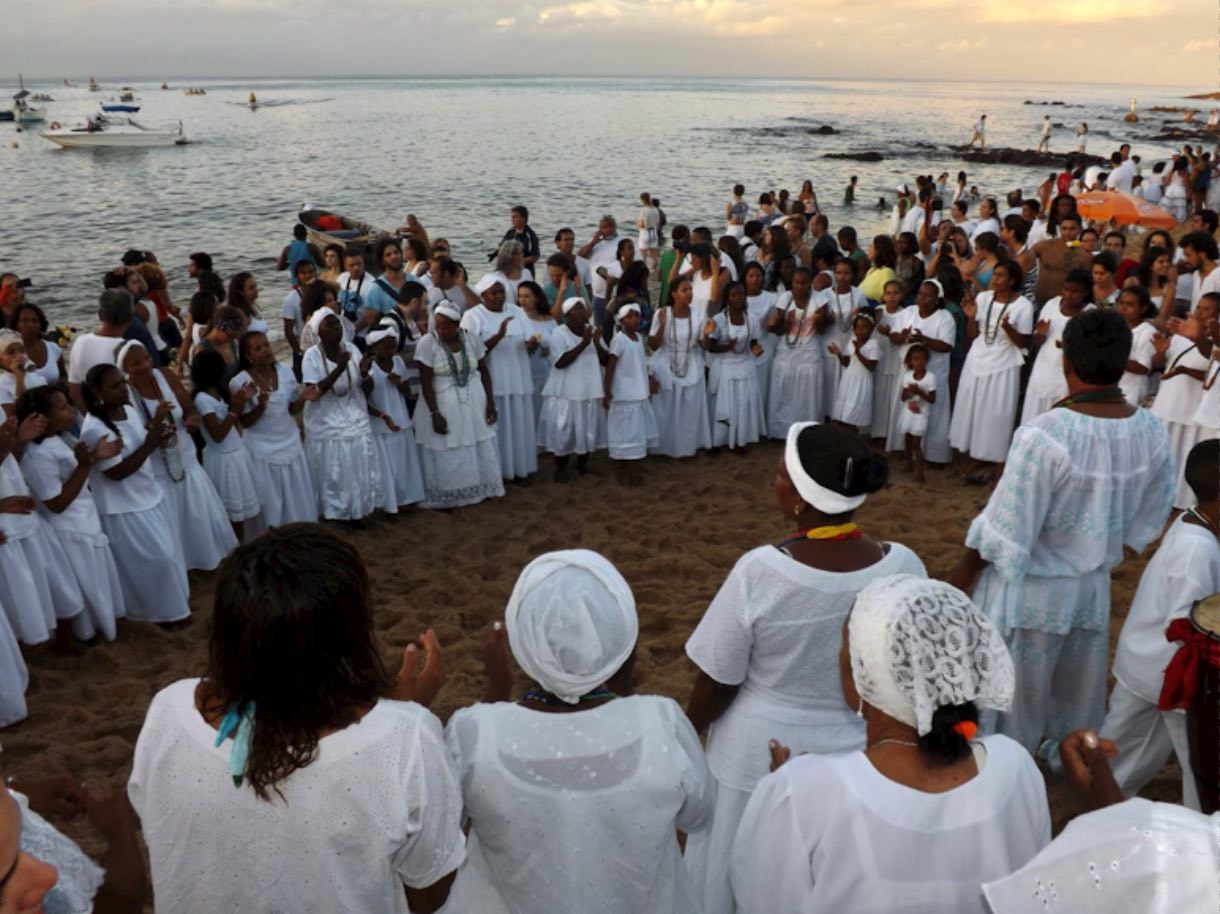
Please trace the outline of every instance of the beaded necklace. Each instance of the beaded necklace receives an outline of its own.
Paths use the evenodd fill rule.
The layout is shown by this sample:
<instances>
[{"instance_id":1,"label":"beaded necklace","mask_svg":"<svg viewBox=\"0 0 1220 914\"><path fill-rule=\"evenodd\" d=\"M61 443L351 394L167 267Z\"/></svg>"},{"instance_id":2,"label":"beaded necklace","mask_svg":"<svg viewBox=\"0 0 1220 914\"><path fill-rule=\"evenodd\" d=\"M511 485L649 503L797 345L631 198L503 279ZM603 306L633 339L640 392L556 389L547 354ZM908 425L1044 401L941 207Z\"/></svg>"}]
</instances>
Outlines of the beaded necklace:
<instances>
[{"instance_id":1,"label":"beaded necklace","mask_svg":"<svg viewBox=\"0 0 1220 914\"><path fill-rule=\"evenodd\" d=\"M796 334L792 336L786 328L784 338L785 345L790 349L798 348L798 341L803 337L809 308L812 303L812 296L800 310L800 315L796 327ZM795 297L792 302L792 310L796 311Z\"/></svg>"},{"instance_id":2,"label":"beaded necklace","mask_svg":"<svg viewBox=\"0 0 1220 914\"><path fill-rule=\"evenodd\" d=\"M848 306L846 315L842 307L842 301L841 294L836 289L834 293L837 325L840 332L846 332L852 328L854 321L852 314L852 305L854 302L854 297L851 290L846 294L848 301Z\"/></svg>"},{"instance_id":3,"label":"beaded necklace","mask_svg":"<svg viewBox=\"0 0 1220 914\"><path fill-rule=\"evenodd\" d=\"M169 479L176 484L181 483L185 479L186 471L181 458L176 421L173 433L158 446L160 457ZM148 402L130 381L129 386L136 400L140 406L141 412L147 422L151 422L155 415L149 410ZM178 469L177 476L169 458L171 450L174 455L174 461ZM153 379L156 382L155 375Z\"/></svg>"},{"instance_id":4,"label":"beaded necklace","mask_svg":"<svg viewBox=\"0 0 1220 914\"><path fill-rule=\"evenodd\" d=\"M340 398L346 398L351 394L353 386L351 382L350 375L351 361L344 367L343 378L346 382L343 390L339 391L339 379L337 379L331 387L329 392ZM328 376L331 372L331 361L327 356L324 349L319 345L319 350L322 356L324 364L323 368L324 376ZM333 367L338 368L338 364L336 361Z\"/></svg>"},{"instance_id":5,"label":"beaded necklace","mask_svg":"<svg viewBox=\"0 0 1220 914\"><path fill-rule=\"evenodd\" d=\"M1098 390L1087 391L1065 398L1057 402L1052 408L1066 408L1079 404L1095 402L1114 402L1125 401L1125 396L1120 387L1114 386Z\"/></svg>"},{"instance_id":6,"label":"beaded necklace","mask_svg":"<svg viewBox=\"0 0 1220 914\"><path fill-rule=\"evenodd\" d=\"M984 340L986 345L993 345L997 339L1007 311L1012 303L1012 298L1005 302L994 325L991 324L991 316L997 296L993 293L984 319L983 332Z\"/></svg>"},{"instance_id":7,"label":"beaded necklace","mask_svg":"<svg viewBox=\"0 0 1220 914\"><path fill-rule=\"evenodd\" d=\"M667 329L672 328L668 345L669 349L669 364L672 375L677 378L685 378L689 370L695 338L693 332L693 314L688 308L688 315L683 319L672 314L673 310L671 306L671 319L667 321ZM678 336L677 321L685 319L687 328L686 344L682 349L680 362L677 342Z\"/></svg>"},{"instance_id":8,"label":"beaded necklace","mask_svg":"<svg viewBox=\"0 0 1220 914\"><path fill-rule=\"evenodd\" d=\"M469 383L472 373L472 369L467 349L465 332L459 329L457 333L460 346L460 365L446 342L437 337L441 349L445 355L449 373L453 377L459 402L465 404L469 402Z\"/></svg>"},{"instance_id":9,"label":"beaded necklace","mask_svg":"<svg viewBox=\"0 0 1220 914\"><path fill-rule=\"evenodd\" d=\"M522 696L520 703L531 701L551 707L572 707L572 704L564 701L551 694L538 689L531 689ZM577 704L581 704L598 701L607 701L619 697L613 691L603 688L599 688L579 697Z\"/></svg>"}]
</instances>

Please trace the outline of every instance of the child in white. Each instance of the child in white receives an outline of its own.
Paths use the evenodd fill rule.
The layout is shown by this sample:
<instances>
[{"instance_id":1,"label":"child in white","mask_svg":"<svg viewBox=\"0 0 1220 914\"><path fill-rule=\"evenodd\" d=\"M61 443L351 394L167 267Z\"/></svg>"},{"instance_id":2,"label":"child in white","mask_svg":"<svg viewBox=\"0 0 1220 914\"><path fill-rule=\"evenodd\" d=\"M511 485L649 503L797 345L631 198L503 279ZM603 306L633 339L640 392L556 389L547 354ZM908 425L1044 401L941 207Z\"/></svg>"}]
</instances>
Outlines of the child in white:
<instances>
[{"instance_id":1,"label":"child in white","mask_svg":"<svg viewBox=\"0 0 1220 914\"><path fill-rule=\"evenodd\" d=\"M1183 803L1195 811L1201 807L1190 765L1185 712L1157 710L1167 666L1180 646L1165 639L1168 623L1187 616L1195 602L1220 591L1220 545L1215 527L1220 511L1220 442L1215 439L1196 445L1192 452L1190 479L1199 479L1195 493L1200 505L1174 520L1144 571L1118 641L1113 668L1116 680L1101 734L1117 743L1119 756L1112 764L1117 782L1127 796L1135 795L1163 766L1173 750L1183 770Z\"/></svg>"},{"instance_id":2,"label":"child in white","mask_svg":"<svg viewBox=\"0 0 1220 914\"><path fill-rule=\"evenodd\" d=\"M854 427L864 435L868 432L872 420L874 372L882 355L881 344L872 337L874 326L871 317L861 314L854 319L854 338L847 344L846 351L842 351L837 343L831 342L828 346L828 352L845 368L839 381L831 414L832 419Z\"/></svg>"},{"instance_id":3,"label":"child in white","mask_svg":"<svg viewBox=\"0 0 1220 914\"><path fill-rule=\"evenodd\" d=\"M1027 425L1035 417L1045 412L1068 395L1066 378L1064 374L1062 349L1058 344L1068 321L1076 314L1095 306L1085 301L1091 290L1087 275L1082 272L1079 276L1069 275L1063 285L1061 295L1047 301L1040 311L1035 329L1035 338L1040 344L1028 382L1020 425Z\"/></svg>"},{"instance_id":4,"label":"child in white","mask_svg":"<svg viewBox=\"0 0 1220 914\"><path fill-rule=\"evenodd\" d=\"M763 266L754 262L747 266L744 275L746 290L748 312L751 318L756 321L759 328L759 335L758 339L760 350L755 356L755 364L762 401L764 405L764 435L765 433L765 407L768 397L772 363L778 342L778 335L771 333L763 332L771 312L779 298L778 293L763 289L765 274Z\"/></svg>"},{"instance_id":5,"label":"child in white","mask_svg":"<svg viewBox=\"0 0 1220 914\"><path fill-rule=\"evenodd\" d=\"M258 391L253 382L231 394L231 410L228 391L223 385L224 365L218 353L205 351L198 354L192 364L192 380L195 388L194 402L202 420L202 430L206 445L203 455L203 465L224 504L235 533L240 541L243 533L242 523L246 520L257 518L261 511L251 458L236 427L241 412Z\"/></svg>"},{"instance_id":6,"label":"child in white","mask_svg":"<svg viewBox=\"0 0 1220 914\"><path fill-rule=\"evenodd\" d=\"M718 369L712 396L712 443L713 447L744 448L759 441L766 433L765 413L756 364L762 351L760 340L764 335L756 317L749 313L746 289L741 283L732 283L726 291L726 308L712 319L711 337L713 348L717 353ZM764 334L774 340L775 334Z\"/></svg>"},{"instance_id":7,"label":"child in white","mask_svg":"<svg viewBox=\"0 0 1220 914\"><path fill-rule=\"evenodd\" d=\"M630 303L620 307L616 315L619 327L610 343L604 378L604 405L607 411L607 440L610 458L619 461L638 461L646 457L648 448L656 446L658 438L657 425L650 401L650 379L645 359L643 339L638 330L642 318L639 304ZM632 485L642 484L643 480L629 467L620 467L620 479Z\"/></svg>"},{"instance_id":8,"label":"child in white","mask_svg":"<svg viewBox=\"0 0 1220 914\"><path fill-rule=\"evenodd\" d=\"M76 412L66 394L54 389L43 389L23 401L18 416L39 415L47 420L44 436L28 445L21 460L21 469L32 492L39 502L40 512L55 532L67 559L67 567L61 572L74 578L82 594L85 610L72 619L73 634L82 640L89 640L99 633L108 641L115 639L115 619L126 615L118 572L88 484L89 470L95 460L111 458L119 453L120 445L116 440L101 440L91 449L79 441L71 445L65 436L76 423Z\"/></svg>"},{"instance_id":9,"label":"child in white","mask_svg":"<svg viewBox=\"0 0 1220 914\"><path fill-rule=\"evenodd\" d=\"M924 483L924 470L923 439L927 430L930 409L936 398L936 375L927 370L929 358L928 350L921 344L916 343L909 347L906 358L906 370L902 376L898 408L897 428L904 441L904 456L912 470L916 481Z\"/></svg>"},{"instance_id":10,"label":"child in white","mask_svg":"<svg viewBox=\"0 0 1220 914\"><path fill-rule=\"evenodd\" d=\"M856 315L865 312L868 307L867 297L853 283L854 269L850 261L841 258L834 268L832 285L820 293L827 306L829 318L825 339L827 345L833 343L841 354L847 352L853 339ZM838 389L848 364L836 357L823 360L824 382L824 402L832 416L838 399ZM869 419L864 424L871 420L871 403L869 409ZM870 356L875 362L878 356Z\"/></svg>"},{"instance_id":11,"label":"child in white","mask_svg":"<svg viewBox=\"0 0 1220 914\"><path fill-rule=\"evenodd\" d=\"M1146 319L1156 313L1145 291L1143 298L1133 289L1124 289L1119 295L1115 308L1127 322L1132 334L1132 342L1126 370L1118 384L1129 404L1141 407L1148 394L1151 369L1156 354L1154 342L1158 329Z\"/></svg>"},{"instance_id":12,"label":"child in white","mask_svg":"<svg viewBox=\"0 0 1220 914\"><path fill-rule=\"evenodd\" d=\"M874 395L870 437L883 439L888 436L892 412L897 408L900 383L904 370L903 364L901 334L906 327L910 316L919 313L915 307L904 309L902 305L902 284L895 279L885 284L882 299L885 311L876 313L877 327L874 338L880 345L881 355L875 372L873 385Z\"/></svg>"},{"instance_id":13,"label":"child in white","mask_svg":"<svg viewBox=\"0 0 1220 914\"><path fill-rule=\"evenodd\" d=\"M366 339L376 356L369 370L374 387L368 398L371 427L383 478L383 495L380 507L389 514L397 513L400 508L423 501L425 496L419 453L405 397L408 382L406 364L397 353L399 335L393 324L387 322L370 331Z\"/></svg>"},{"instance_id":14,"label":"child in white","mask_svg":"<svg viewBox=\"0 0 1220 914\"><path fill-rule=\"evenodd\" d=\"M606 447L606 413L602 403L604 393L600 361L602 356L599 335L589 323L589 309L582 299L572 297L562 303L565 322L554 330L548 342L552 370L543 391L543 407L538 428L539 445L556 456L556 481L567 481L567 467L571 455L577 455L577 470L583 474L590 452Z\"/></svg>"}]
</instances>

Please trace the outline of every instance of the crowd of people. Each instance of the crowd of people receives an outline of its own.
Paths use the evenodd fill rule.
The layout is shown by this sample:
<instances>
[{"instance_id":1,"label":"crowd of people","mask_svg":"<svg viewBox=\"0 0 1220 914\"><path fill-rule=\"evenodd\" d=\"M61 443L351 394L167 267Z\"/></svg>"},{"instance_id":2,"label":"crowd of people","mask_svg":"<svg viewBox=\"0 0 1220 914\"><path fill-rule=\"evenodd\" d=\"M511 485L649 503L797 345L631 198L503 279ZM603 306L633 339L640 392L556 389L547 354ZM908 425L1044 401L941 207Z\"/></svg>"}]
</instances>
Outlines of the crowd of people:
<instances>
[{"instance_id":1,"label":"crowd of people","mask_svg":"<svg viewBox=\"0 0 1220 914\"><path fill-rule=\"evenodd\" d=\"M271 870L276 910L731 911L880 910L987 912L1025 911L1005 886L1049 852L1049 813L1035 758L1066 766L1077 785L1110 777L1096 745L1115 752L1114 789L1131 797L1177 752L1187 807L1214 810L1194 782L1184 721L1192 690L1160 693L1174 650L1165 628L1220 588L1220 293L1215 210L1198 207L1177 237L1092 224L1078 213L1069 165L1063 185L979 201L928 175L900 188L893 229L862 248L852 226L832 227L808 184L795 198L764 193L755 212L735 186L722 235L669 221L645 194L631 239L608 214L585 245L563 227L546 255L523 206L478 281L415 219L368 251L312 245L301 226L278 260L290 279L275 330L250 272L222 281L207 253L192 254L190 308L178 308L155 254L133 249L103 279L95 330L59 341L15 274L0 278L0 615L0 726L26 717L24 646L116 638L118 618L173 626L190 616L188 571L218 571L208 670L157 695L140 738L128 793L143 829L161 910L241 910ZM639 626L629 585L603 557L578 551L545 555L524 570L500 626L487 635L487 700L441 724L424 709L440 687L439 646L430 632L409 648L396 680L379 661L362 559L317 520L357 525L376 512L461 508L532 483L547 456L555 484L573 484L606 449L624 486L644 484L649 460L746 449L769 438L783 444L775 498L796 533L738 561L686 646L698 673L685 714L669 699L634 695L630 668ZM866 536L853 513L892 476L887 453L919 483L934 465L990 492L946 585L932 580L911 550ZM1128 547L1140 552L1164 534L1122 630L1107 711L1110 575ZM95 815L119 855L117 905L137 903L129 817L63 784L51 806ZM929 870L911 838L933 830L958 866ZM512 703L510 654L535 687ZM102 893L103 877L82 864L79 890Z\"/></svg>"}]
</instances>

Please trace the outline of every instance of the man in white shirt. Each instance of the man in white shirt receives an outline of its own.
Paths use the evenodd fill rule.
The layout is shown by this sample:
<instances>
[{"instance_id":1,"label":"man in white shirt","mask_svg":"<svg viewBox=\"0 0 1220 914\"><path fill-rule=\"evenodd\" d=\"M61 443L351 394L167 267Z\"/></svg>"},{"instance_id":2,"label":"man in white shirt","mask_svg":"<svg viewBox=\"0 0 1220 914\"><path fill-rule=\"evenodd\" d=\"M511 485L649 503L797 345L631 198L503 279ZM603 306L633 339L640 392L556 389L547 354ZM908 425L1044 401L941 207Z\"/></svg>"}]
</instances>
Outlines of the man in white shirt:
<instances>
[{"instance_id":1,"label":"man in white shirt","mask_svg":"<svg viewBox=\"0 0 1220 914\"><path fill-rule=\"evenodd\" d=\"M564 227L555 234L554 241L557 251L569 259L574 265L582 284L586 288L590 288L592 283L593 271L588 260L575 252L575 232L570 228Z\"/></svg>"},{"instance_id":2,"label":"man in white shirt","mask_svg":"<svg viewBox=\"0 0 1220 914\"><path fill-rule=\"evenodd\" d=\"M1187 270L1194 273L1194 282L1191 297L1191 312L1195 310L1201 297L1208 292L1220 293L1220 272L1217 262L1220 256L1216 239L1205 231L1192 231L1181 239L1179 243L1183 256L1182 263Z\"/></svg>"},{"instance_id":3,"label":"man in white shirt","mask_svg":"<svg viewBox=\"0 0 1220 914\"><path fill-rule=\"evenodd\" d=\"M366 274L363 256L359 251L347 251L344 256L345 272L338 277L339 291L339 303L344 316L354 324L359 322L365 309L369 292L373 287L373 279Z\"/></svg>"},{"instance_id":4,"label":"man in white shirt","mask_svg":"<svg viewBox=\"0 0 1220 914\"><path fill-rule=\"evenodd\" d=\"M980 219L971 234L971 242L977 240L978 236L986 232L991 232L998 237L1000 226L997 216L997 206L994 197L985 197L980 204Z\"/></svg>"},{"instance_id":5,"label":"man in white shirt","mask_svg":"<svg viewBox=\"0 0 1220 914\"><path fill-rule=\"evenodd\" d=\"M967 148L972 148L976 142L979 143L981 149L985 150L986 146L985 129L986 131L986 114L982 114L974 126L973 133Z\"/></svg>"},{"instance_id":6,"label":"man in white shirt","mask_svg":"<svg viewBox=\"0 0 1220 914\"><path fill-rule=\"evenodd\" d=\"M75 339L71 348L67 370L70 397L79 412L83 414L87 411L81 391L89 370L99 364L114 363L117 350L124 342L124 334L133 321L134 305L131 294L122 289L108 289L100 294L97 314L101 326L95 332L82 334Z\"/></svg>"},{"instance_id":7,"label":"man in white shirt","mask_svg":"<svg viewBox=\"0 0 1220 914\"><path fill-rule=\"evenodd\" d=\"M1130 195L1132 188L1132 181L1134 177L1136 166L1130 159L1124 159L1121 153L1115 152L1111 157L1112 169L1109 176L1106 180L1106 189Z\"/></svg>"},{"instance_id":8,"label":"man in white shirt","mask_svg":"<svg viewBox=\"0 0 1220 914\"><path fill-rule=\"evenodd\" d=\"M1052 126L1050 115L1045 115L1044 118L1039 142L1036 151L1045 153L1049 153L1049 142Z\"/></svg>"},{"instance_id":9,"label":"man in white shirt","mask_svg":"<svg viewBox=\"0 0 1220 914\"><path fill-rule=\"evenodd\" d=\"M607 267L616 261L618 245L624 238L617 233L617 222L613 216L606 214L599 221L598 230L590 241L579 249L578 256L586 258L593 273L590 286L593 297L593 304L596 326L608 333L605 315L605 308L608 286L608 280L598 272L598 267Z\"/></svg>"},{"instance_id":10,"label":"man in white shirt","mask_svg":"<svg viewBox=\"0 0 1220 914\"><path fill-rule=\"evenodd\" d=\"M294 264L293 289L285 296L282 307L282 315L284 335L293 352L293 370L298 382L302 379L301 370L303 356L300 340L304 325L302 305L302 297L305 291L317 279L317 267L311 259L301 259Z\"/></svg>"}]
</instances>

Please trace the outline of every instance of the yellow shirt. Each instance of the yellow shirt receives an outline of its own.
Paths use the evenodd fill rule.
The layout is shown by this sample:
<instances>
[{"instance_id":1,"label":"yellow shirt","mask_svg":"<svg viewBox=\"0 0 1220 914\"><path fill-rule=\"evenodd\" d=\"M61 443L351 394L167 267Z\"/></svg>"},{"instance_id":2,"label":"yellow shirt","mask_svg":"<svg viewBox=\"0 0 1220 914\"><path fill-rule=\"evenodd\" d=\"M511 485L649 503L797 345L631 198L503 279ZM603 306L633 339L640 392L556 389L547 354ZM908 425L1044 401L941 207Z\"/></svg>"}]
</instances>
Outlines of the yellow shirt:
<instances>
[{"instance_id":1,"label":"yellow shirt","mask_svg":"<svg viewBox=\"0 0 1220 914\"><path fill-rule=\"evenodd\" d=\"M859 287L866 297L875 301L881 301L886 283L897 279L895 271L888 267L873 267L867 273Z\"/></svg>"}]
</instances>

